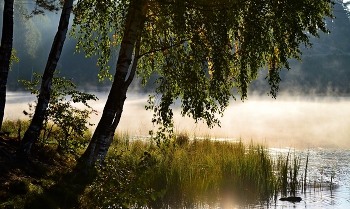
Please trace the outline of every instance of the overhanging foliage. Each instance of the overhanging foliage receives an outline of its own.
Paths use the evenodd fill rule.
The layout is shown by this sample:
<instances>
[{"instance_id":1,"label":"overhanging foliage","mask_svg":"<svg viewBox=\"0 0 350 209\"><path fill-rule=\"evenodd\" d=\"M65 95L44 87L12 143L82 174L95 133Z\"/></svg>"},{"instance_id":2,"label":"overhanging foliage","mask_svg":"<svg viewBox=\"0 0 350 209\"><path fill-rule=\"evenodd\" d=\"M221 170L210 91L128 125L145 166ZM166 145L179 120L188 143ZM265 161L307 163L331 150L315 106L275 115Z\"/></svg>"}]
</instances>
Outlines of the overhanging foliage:
<instances>
[{"instance_id":1,"label":"overhanging foliage","mask_svg":"<svg viewBox=\"0 0 350 209\"><path fill-rule=\"evenodd\" d=\"M141 8L146 17L142 24L139 33L139 50L137 74L143 78L143 83L146 83L151 74L158 74L157 87L155 91L156 97L150 97L150 107L155 112L153 121L166 127L172 127L172 116L171 106L177 99L181 99L182 109L182 114L192 117L196 120L204 120L209 127L219 123L216 114L222 115L230 100L236 91L242 100L246 99L249 84L258 76L260 70L268 69L267 81L271 87L270 96L276 97L279 87L280 78L279 71L283 68L289 68L288 58L300 59L300 44L311 46L309 40L310 36L317 36L320 31L328 33L324 20L325 16L332 17L332 0L321 0L316 2L312 0L221 0L216 1L200 0L195 1L177 0L145 0L136 2ZM107 63L120 44L123 37L126 18L129 7L134 1L109 1L85 0L79 1L75 9L75 18L72 34L78 38L77 50L83 49L87 56L98 55L101 78L109 75Z\"/></svg>"}]
</instances>

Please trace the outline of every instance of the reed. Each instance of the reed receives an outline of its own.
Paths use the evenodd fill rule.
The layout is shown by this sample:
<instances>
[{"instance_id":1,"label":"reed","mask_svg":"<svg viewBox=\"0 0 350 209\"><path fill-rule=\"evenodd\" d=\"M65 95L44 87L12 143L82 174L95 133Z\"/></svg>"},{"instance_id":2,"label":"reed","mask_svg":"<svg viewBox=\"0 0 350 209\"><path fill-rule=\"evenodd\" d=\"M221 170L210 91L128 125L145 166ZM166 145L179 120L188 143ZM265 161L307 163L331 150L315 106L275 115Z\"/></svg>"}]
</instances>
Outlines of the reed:
<instances>
[{"instance_id":1,"label":"reed","mask_svg":"<svg viewBox=\"0 0 350 209\"><path fill-rule=\"evenodd\" d=\"M277 179L274 173L274 163L265 147L261 145L253 144L245 145L241 142L216 141L209 138L189 140L186 135L182 135L167 145L161 145L160 149L154 143L137 140L126 141L124 136L117 135L118 139L112 146L112 151L108 153L107 165L101 173L101 177L96 180L96 185L91 186L91 192L103 199L108 200L106 207L111 204L111 200L117 200L112 204L123 206L118 200L135 199L148 197L149 201L133 202L139 206L144 204L151 208L164 208L170 206L191 208L200 203L216 205L220 198L227 198L235 200L236 204L244 204L248 202L255 202L271 198L277 191ZM140 191L138 198L128 196L126 191L132 191L124 188L124 192L116 192L122 182L134 182L127 185ZM109 196L120 194L118 198ZM136 173L141 182L135 179ZM132 177L133 181L124 179ZM127 196L121 199L121 194ZM119 173L124 173L122 177ZM113 178L110 176L120 176Z\"/></svg>"},{"instance_id":2,"label":"reed","mask_svg":"<svg viewBox=\"0 0 350 209\"><path fill-rule=\"evenodd\" d=\"M296 156L294 151L292 168L290 170L290 195L294 197L296 196L296 192L299 187L299 183L297 178L298 178L300 166L300 157Z\"/></svg>"},{"instance_id":3,"label":"reed","mask_svg":"<svg viewBox=\"0 0 350 209\"><path fill-rule=\"evenodd\" d=\"M310 152L308 151L307 153L305 167L304 172L303 185L303 189L304 193L306 192L307 182L306 184L307 180L307 173L309 160L309 156Z\"/></svg>"},{"instance_id":4,"label":"reed","mask_svg":"<svg viewBox=\"0 0 350 209\"><path fill-rule=\"evenodd\" d=\"M276 161L275 165L274 165L278 181L277 183L278 187L276 190L284 197L290 196L295 197L300 189L305 192L306 186L306 181L308 161L308 154L306 160L306 167L304 173L304 178L299 173L301 165L301 160L300 156L295 153L291 154L289 150L287 154L279 154ZM302 180L300 183L298 179Z\"/></svg>"}]
</instances>

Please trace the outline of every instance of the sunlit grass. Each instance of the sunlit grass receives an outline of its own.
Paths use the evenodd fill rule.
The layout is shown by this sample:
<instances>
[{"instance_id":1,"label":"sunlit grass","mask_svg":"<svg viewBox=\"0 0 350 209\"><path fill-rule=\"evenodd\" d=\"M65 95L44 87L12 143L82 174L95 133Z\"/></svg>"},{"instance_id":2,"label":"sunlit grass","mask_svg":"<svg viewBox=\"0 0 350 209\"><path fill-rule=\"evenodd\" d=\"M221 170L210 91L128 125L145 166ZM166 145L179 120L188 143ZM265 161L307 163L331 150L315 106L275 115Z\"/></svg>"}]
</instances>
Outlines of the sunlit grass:
<instances>
[{"instance_id":1,"label":"sunlit grass","mask_svg":"<svg viewBox=\"0 0 350 209\"><path fill-rule=\"evenodd\" d=\"M69 136L69 139L63 132L61 128L49 121L42 129L36 143L38 149L45 149L48 151L54 150L59 152L62 154L70 154L78 158L81 155L88 143L91 138L92 134L90 130L83 131L83 133L79 135L72 132ZM2 132L9 133L9 137L17 140L23 138L24 135L30 124L30 119L26 120L5 120L2 125Z\"/></svg>"},{"instance_id":2,"label":"sunlit grass","mask_svg":"<svg viewBox=\"0 0 350 209\"><path fill-rule=\"evenodd\" d=\"M30 121L28 120L4 120L2 124L2 129L1 131L5 132L9 132L11 137L18 137L20 133L20 137L24 137L23 136L25 132L28 128L30 124Z\"/></svg>"},{"instance_id":3,"label":"sunlit grass","mask_svg":"<svg viewBox=\"0 0 350 209\"><path fill-rule=\"evenodd\" d=\"M138 173L140 179L146 179L147 185L143 188L137 189L144 191L144 196L149 195L151 201L145 204L154 208L160 208L172 205L178 207L190 207L201 202L208 204L216 204L220 198L230 196L238 201L237 204L245 203L251 201L255 202L271 198L276 192L278 179L274 173L274 162L264 146L251 143L252 144L246 145L241 142L215 141L208 138L189 140L187 135L181 134L170 145L158 147L151 142L147 142L139 140L128 141L125 136L118 135L108 155L107 163L111 163L99 173L103 173L97 181L98 185L92 186L92 191L99 196L114 195L112 190L116 190L119 183L105 174L111 172L115 172L115 176L119 176L118 172L125 173L121 168L121 164L125 163L130 166L128 175L133 172L137 173L140 165L148 163L150 169L145 169L143 173ZM144 160L145 153L149 154L148 159ZM101 192L101 188L107 189ZM133 185L137 187L142 185ZM107 205L112 203L108 201ZM147 172L147 176L143 175Z\"/></svg>"},{"instance_id":4,"label":"sunlit grass","mask_svg":"<svg viewBox=\"0 0 350 209\"><path fill-rule=\"evenodd\" d=\"M0 206L10 205L20 207L29 203L33 207L43 201L51 205L55 208L55 204L62 204L58 201L52 201L53 197L60 196L65 197L67 193L79 195L79 208L108 208L112 206L116 208L125 208L145 206L151 208L192 208L196 205L203 204L215 207L220 202L229 201L236 205L257 204L261 201L275 201L278 195L294 195L299 186L300 157L290 152L273 157L265 146L251 142L247 144L240 141L222 141L212 140L209 135L203 138L195 137L191 138L187 133L179 133L170 143L158 144L149 140L131 138L127 131L123 133L116 133L113 142L102 167L97 167L97 175L82 191L78 186L75 192L75 185L57 184L59 180L64 178L75 165L75 157L68 155L64 157L60 155L59 160L54 154L56 145L46 143L43 150L35 154L43 154L44 159L55 159L57 167L42 168L41 177L35 180L35 184L31 183L32 179L23 181L23 194L18 195L16 191L10 191L6 194L7 202ZM20 133L29 122L23 121L4 121L3 130L9 131L11 136L15 136L21 126ZM85 150L81 147L77 147L76 153L81 153ZM90 134L85 135L85 141L89 139ZM307 166L303 175L306 179ZM44 193L49 190L55 195Z\"/></svg>"}]
</instances>

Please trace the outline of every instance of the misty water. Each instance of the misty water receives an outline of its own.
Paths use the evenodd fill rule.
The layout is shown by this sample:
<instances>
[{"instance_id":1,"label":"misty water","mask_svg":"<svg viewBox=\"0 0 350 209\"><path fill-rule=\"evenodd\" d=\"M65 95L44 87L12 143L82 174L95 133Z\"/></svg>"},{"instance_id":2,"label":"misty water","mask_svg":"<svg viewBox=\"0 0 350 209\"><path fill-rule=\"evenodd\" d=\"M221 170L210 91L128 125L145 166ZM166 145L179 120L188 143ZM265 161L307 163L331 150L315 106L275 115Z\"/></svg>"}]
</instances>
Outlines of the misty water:
<instances>
[{"instance_id":1,"label":"misty water","mask_svg":"<svg viewBox=\"0 0 350 209\"><path fill-rule=\"evenodd\" d=\"M276 100L265 96L253 96L243 103L239 100L232 101L221 121L221 128L217 127L209 129L202 123L195 124L190 118L181 118L178 102L174 105L175 127L177 132L187 132L196 136L209 136L217 140L241 140L248 143L252 141L262 143L269 147L272 156L288 152L295 153L301 157L301 167L300 174L303 174L307 153L309 153L309 160L307 178L309 185L305 192L299 191L297 195L302 197L302 201L296 203L280 201L259 202L253 201L244 205L236 205L233 197L219 199L213 208L339 208L350 208L350 107L350 97L322 97L312 96L306 97L281 95ZM126 132L131 136L140 137L147 137L148 131L155 128L151 122L152 113L143 109L146 104L147 96L143 95L132 94L128 95L120 124L117 131ZM27 118L21 111L28 110L28 103L34 103L35 96L21 92L8 92L5 113L5 119ZM108 92L91 92L96 94L99 100L89 104L99 112L90 119L94 124L98 123ZM203 204L198 208L209 208L209 205Z\"/></svg>"}]
</instances>

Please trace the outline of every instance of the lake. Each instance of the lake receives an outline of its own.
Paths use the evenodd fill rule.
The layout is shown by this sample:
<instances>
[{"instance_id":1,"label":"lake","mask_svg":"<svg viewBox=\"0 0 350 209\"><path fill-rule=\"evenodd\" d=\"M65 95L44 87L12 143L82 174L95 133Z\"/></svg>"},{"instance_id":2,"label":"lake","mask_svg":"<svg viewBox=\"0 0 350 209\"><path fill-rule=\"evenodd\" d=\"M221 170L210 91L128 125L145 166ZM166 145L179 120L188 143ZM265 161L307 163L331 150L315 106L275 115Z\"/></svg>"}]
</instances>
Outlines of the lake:
<instances>
[{"instance_id":1,"label":"lake","mask_svg":"<svg viewBox=\"0 0 350 209\"><path fill-rule=\"evenodd\" d=\"M271 148L270 152L272 156L277 155L291 153L301 157L301 167L299 171L299 182L302 182L303 170L304 172L307 153L309 153L309 159L307 177L307 186L306 190L299 189L296 196L303 198L300 202L291 202L278 200L281 196L281 194L278 195L277 200L273 199L266 201L257 201L251 200L244 204L236 204L237 199L233 196L222 198L215 203L207 204L200 204L197 206L189 208L205 208L226 209L249 208L274 208L278 209L283 208L294 208L298 209L305 208L311 209L320 208L347 209L350 208L350 169L349 165L350 155L350 150L323 148L314 148L306 150L297 150L289 148L281 149Z\"/></svg>"},{"instance_id":2,"label":"lake","mask_svg":"<svg viewBox=\"0 0 350 209\"><path fill-rule=\"evenodd\" d=\"M300 174L302 174L305 166L307 152L309 151L309 160L307 177L307 181L309 185L305 192L299 191L298 196L302 197L302 201L294 203L282 201L278 200L270 205L270 208L337 208L341 209L350 208L350 169L349 165L350 157L350 150L344 149L320 148L312 148L307 151L305 150L296 150L295 152L303 157L301 161L301 167ZM290 150L285 149L283 150L272 150L272 152L277 152L282 151L286 152ZM258 205L253 208L259 207L265 207L262 205ZM332 181L332 189L330 186Z\"/></svg>"},{"instance_id":3,"label":"lake","mask_svg":"<svg viewBox=\"0 0 350 209\"><path fill-rule=\"evenodd\" d=\"M350 208L350 107L350 97L301 97L279 96L276 100L265 96L253 96L243 103L239 101L232 101L221 121L221 128L217 127L209 129L202 123L195 124L190 118L181 118L178 102L174 106L176 132L187 132L196 136L209 136L215 139L251 141L263 143L269 147L272 155L289 151L298 153L303 157L301 163L303 168L307 152L309 152L309 159L308 180L309 184L314 186L307 188L306 192L299 192L298 196L304 199L300 202L295 203L280 201L272 202L254 203L246 205L237 205L229 199L218 201L216 208L340 208ZM155 128L151 122L152 113L143 109L146 104L147 95L130 94L126 101L121 121L117 131L128 132L130 136L147 136L148 131ZM34 101L35 96L21 92L8 92L5 113L5 119L11 119L26 118L21 111L29 109L27 103ZM98 115L92 115L90 122L98 123L107 96L106 92L95 92L100 101L90 103L92 107L98 111ZM330 184L331 175L335 177L331 180L336 185L331 190L329 186L319 188L319 184ZM200 208L206 208L202 204Z\"/></svg>"}]
</instances>

